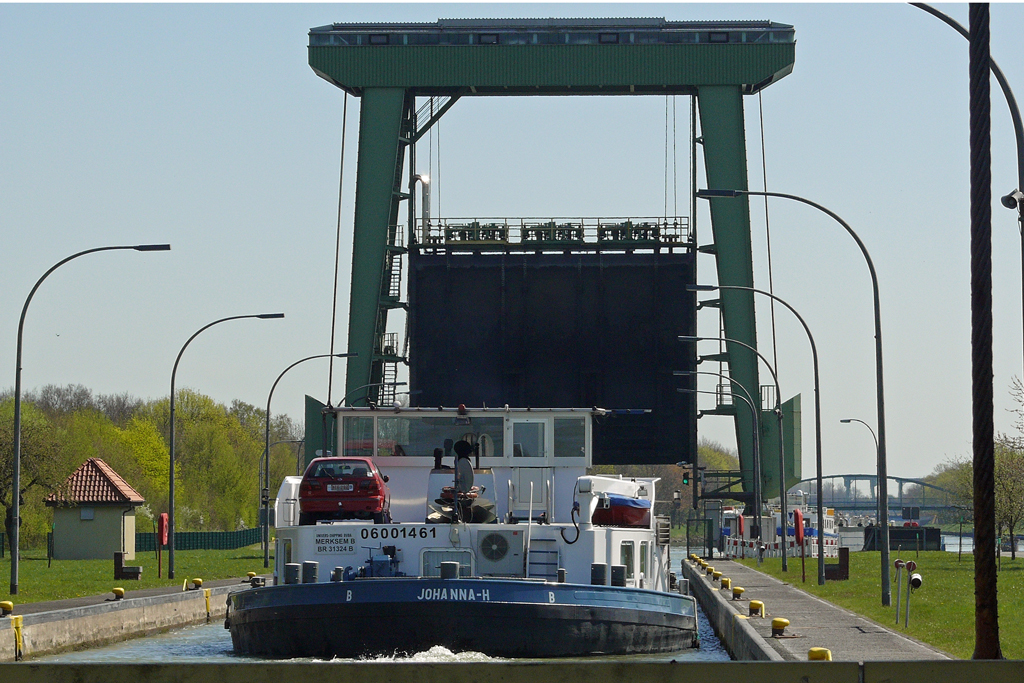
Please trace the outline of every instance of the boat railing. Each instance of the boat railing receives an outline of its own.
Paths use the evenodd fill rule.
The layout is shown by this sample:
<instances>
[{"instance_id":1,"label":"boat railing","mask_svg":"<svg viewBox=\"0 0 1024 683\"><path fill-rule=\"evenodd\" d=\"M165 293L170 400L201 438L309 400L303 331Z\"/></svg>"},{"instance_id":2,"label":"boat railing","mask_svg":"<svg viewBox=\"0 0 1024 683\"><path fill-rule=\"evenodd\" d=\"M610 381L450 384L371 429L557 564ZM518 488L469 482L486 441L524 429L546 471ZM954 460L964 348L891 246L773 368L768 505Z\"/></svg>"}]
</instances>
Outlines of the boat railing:
<instances>
[{"instance_id":1,"label":"boat railing","mask_svg":"<svg viewBox=\"0 0 1024 683\"><path fill-rule=\"evenodd\" d=\"M529 514L527 522L526 542L525 561L525 575L527 579L530 576L529 569L529 558L532 533L533 518L534 482L530 481L530 491Z\"/></svg>"}]
</instances>

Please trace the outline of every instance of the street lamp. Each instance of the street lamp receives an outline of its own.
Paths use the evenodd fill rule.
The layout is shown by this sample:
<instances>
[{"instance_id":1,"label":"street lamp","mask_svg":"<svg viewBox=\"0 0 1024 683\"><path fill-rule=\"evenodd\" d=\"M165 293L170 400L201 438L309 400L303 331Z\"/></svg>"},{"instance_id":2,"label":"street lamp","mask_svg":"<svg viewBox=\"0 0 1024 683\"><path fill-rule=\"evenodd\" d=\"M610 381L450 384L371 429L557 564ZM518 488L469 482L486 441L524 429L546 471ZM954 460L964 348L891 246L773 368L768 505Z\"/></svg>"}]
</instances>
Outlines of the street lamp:
<instances>
[{"instance_id":1,"label":"street lamp","mask_svg":"<svg viewBox=\"0 0 1024 683\"><path fill-rule=\"evenodd\" d=\"M876 402L878 433L877 473L880 517L884 522L882 526L881 580L882 606L890 606L891 598L890 583L887 475L883 378L883 363L880 306L877 276L872 260L863 242L849 224L836 214L825 207L812 201L795 195L773 192L725 189L706 189L697 191L698 198L724 198L744 196L760 196L785 198L806 204L819 210L831 217L847 231L859 247L867 264L872 283L873 293L876 369ZM823 565L820 569L820 583L823 583Z\"/></svg>"},{"instance_id":2,"label":"street lamp","mask_svg":"<svg viewBox=\"0 0 1024 683\"><path fill-rule=\"evenodd\" d=\"M778 421L780 453L783 449L782 434L782 413L780 401L781 392L775 370L765 357L755 347L738 340L722 337L679 336L678 340L686 342L695 342L705 340L712 340L729 343L734 343L744 347L751 351L764 362L772 376L775 384L776 405L774 411ZM755 497L760 491L760 481L755 480ZM824 570L821 558L819 558L819 574L823 577ZM783 499L783 510L785 510L785 499ZM783 519L784 525L787 520ZM784 554L784 563L786 562Z\"/></svg>"},{"instance_id":3,"label":"street lamp","mask_svg":"<svg viewBox=\"0 0 1024 683\"><path fill-rule=\"evenodd\" d=\"M742 391L746 398L744 400L752 407L753 413L754 437L754 460L755 480L758 484L757 489L760 494L761 469L760 443L761 432L760 419L760 410L753 410L755 405L759 406L759 402L755 403L752 393L738 381L722 373L710 371L677 371L672 374L679 376L692 376L700 374L715 376L727 380ZM761 527L761 500L759 496L756 501L758 540L762 540ZM787 571L785 555L785 543L782 543L783 557L783 571ZM783 500L783 509L782 524L785 525L785 503ZM694 505L696 508L696 487L694 487ZM676 389L681 392L687 392L687 389ZM781 453L781 428L779 433ZM759 552L758 562L760 565L761 560ZM732 391L730 396L736 396Z\"/></svg>"},{"instance_id":4,"label":"street lamp","mask_svg":"<svg viewBox=\"0 0 1024 683\"><path fill-rule=\"evenodd\" d=\"M170 251L170 244L150 244L129 246L112 246L88 249L74 254L58 262L44 273L37 281L31 290L24 304L19 322L17 341L14 415L12 497L12 511L13 522L10 541L11 553L10 594L15 596L18 591L19 570L20 517L20 465L21 443L21 380L23 337L23 329L28 307L35 293L43 281L55 270L66 263L83 255L102 251L121 250L152 251Z\"/></svg>"},{"instance_id":5,"label":"street lamp","mask_svg":"<svg viewBox=\"0 0 1024 683\"><path fill-rule=\"evenodd\" d=\"M760 438L758 411L751 400L742 395L732 394L733 398L740 398L751 410L754 427L754 474L755 480L761 477L758 444ZM757 560L759 566L762 562L762 556L761 549L762 545L761 522L761 501L755 493L755 505L756 523L753 531L756 536L758 547ZM681 393L710 394L717 396L719 392L686 388L677 388L676 391ZM718 374L716 373L701 373L705 374Z\"/></svg>"},{"instance_id":6,"label":"street lamp","mask_svg":"<svg viewBox=\"0 0 1024 683\"><path fill-rule=\"evenodd\" d=\"M185 342L176 358L172 371L170 390L170 427L169 450L170 471L169 478L169 504L168 547L169 551L168 562L168 578L174 579L174 567L175 547L174 543L175 523L175 474L174 470L175 462L175 380L177 368L183 353L194 338L207 329L217 324L232 320L253 318L264 319L273 319L284 318L284 313L274 313L270 314L257 314L226 317L212 322L199 329Z\"/></svg>"},{"instance_id":7,"label":"street lamp","mask_svg":"<svg viewBox=\"0 0 1024 683\"><path fill-rule=\"evenodd\" d=\"M844 418L839 421L844 424L859 423L863 425L871 432L876 448L876 454L878 447L878 440L876 435L874 431L868 423L856 418ZM902 491L900 496L902 499Z\"/></svg>"},{"instance_id":8,"label":"street lamp","mask_svg":"<svg viewBox=\"0 0 1024 683\"><path fill-rule=\"evenodd\" d=\"M1024 309L1024 191L1024 142L1024 126L1017 103L1010 87L1002 71L994 60L990 60L990 69L998 83L1008 104L1015 135L1018 172L1018 187L1000 199L1005 208L1018 210L1018 220L1021 239L1022 281L1022 309ZM956 21L942 12L924 3L909 3L912 5L936 17L954 29L966 39L970 40L970 32Z\"/></svg>"},{"instance_id":9,"label":"street lamp","mask_svg":"<svg viewBox=\"0 0 1024 683\"><path fill-rule=\"evenodd\" d=\"M822 475L821 420L818 362L815 342L808 326L802 317L792 305L772 293L751 287L732 285L687 285L687 291L742 290L764 295L782 304L794 314L803 327L808 338L812 353L814 380L816 455L816 464L817 512L819 519L819 553L823 553L823 535L820 530L823 526ZM780 448L779 462L780 472L780 489L784 502L786 489L784 479L784 458ZM818 577L824 582L823 573ZM785 501L783 510L785 513Z\"/></svg>"},{"instance_id":10,"label":"street lamp","mask_svg":"<svg viewBox=\"0 0 1024 683\"><path fill-rule=\"evenodd\" d=\"M264 567L269 568L269 470L271 402L274 391L278 383L287 372L298 364L314 359L323 358L343 358L355 356L358 354L340 353L342 354L322 354L310 356L296 361L283 370L273 384L269 393L266 410L265 449L264 467L262 472L261 501L263 512L262 526L263 526L262 540L264 555Z\"/></svg>"}]
</instances>

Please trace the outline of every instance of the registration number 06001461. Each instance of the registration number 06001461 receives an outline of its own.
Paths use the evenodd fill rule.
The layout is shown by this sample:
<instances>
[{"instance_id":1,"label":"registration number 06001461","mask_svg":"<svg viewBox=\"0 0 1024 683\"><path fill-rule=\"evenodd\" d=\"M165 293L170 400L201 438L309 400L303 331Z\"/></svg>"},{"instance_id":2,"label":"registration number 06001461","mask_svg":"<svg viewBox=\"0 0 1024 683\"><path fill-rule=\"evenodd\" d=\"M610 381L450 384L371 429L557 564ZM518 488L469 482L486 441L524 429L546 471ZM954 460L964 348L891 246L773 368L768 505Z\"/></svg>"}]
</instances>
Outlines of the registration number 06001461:
<instances>
[{"instance_id":1,"label":"registration number 06001461","mask_svg":"<svg viewBox=\"0 0 1024 683\"><path fill-rule=\"evenodd\" d=\"M354 490L354 484L327 484L327 492L350 492Z\"/></svg>"}]
</instances>

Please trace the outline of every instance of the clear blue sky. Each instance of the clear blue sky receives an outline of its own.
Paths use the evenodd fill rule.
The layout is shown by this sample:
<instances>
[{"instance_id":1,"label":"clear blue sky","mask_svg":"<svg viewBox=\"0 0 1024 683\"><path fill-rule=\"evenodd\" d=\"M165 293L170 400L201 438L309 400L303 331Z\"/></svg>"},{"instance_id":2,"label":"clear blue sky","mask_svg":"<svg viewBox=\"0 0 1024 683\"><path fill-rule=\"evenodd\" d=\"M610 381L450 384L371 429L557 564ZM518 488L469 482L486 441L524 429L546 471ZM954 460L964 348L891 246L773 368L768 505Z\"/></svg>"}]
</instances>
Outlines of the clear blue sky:
<instances>
[{"instance_id":1,"label":"clear blue sky","mask_svg":"<svg viewBox=\"0 0 1024 683\"><path fill-rule=\"evenodd\" d=\"M25 331L24 386L80 383L99 393L127 392L143 398L165 397L176 352L195 330L222 316L283 311L284 321L232 321L206 331L190 345L178 370L178 382L226 403L235 398L262 406L276 376L294 360L329 350L343 92L315 76L306 63L307 29L337 21L433 21L441 17L657 16L675 20L768 19L796 26L796 70L762 94L768 189L805 196L833 209L858 231L874 258L881 286L890 474L921 476L949 457L969 455L971 447L967 41L930 15L904 4L414 4L299 5L0 5L0 221L4 256L0 274L0 386L13 387L18 316L31 286L52 264L77 251L102 245L171 242L171 253L114 252L83 257L51 274L31 303ZM460 102L443 118L433 160L441 194L434 199L434 215L661 215L665 200L665 99L657 97L484 99ZM799 309L815 333L821 364L823 444L825 472L873 472L873 442L861 425L840 425L843 416L875 423L872 317L868 272L852 240L829 218L809 208L775 199L770 206L775 292ZM1015 149L1007 107L993 79L993 238L996 429L1015 432L1009 381L1022 373L1021 246L1015 214L997 201L1016 185ZM813 475L813 408L809 350L801 329L781 310L778 315L779 372L784 396L803 393L804 476ZM1019 96L1024 99L1024 5L992 5L992 53ZM350 98L339 297L338 349L345 347L358 102ZM276 389L273 409L301 420L303 394L327 398L326 361L312 361L291 371ZM762 188L758 97L746 98L750 187ZM763 203L752 199L756 285L768 287ZM678 98L680 213L686 213L688 99ZM734 446L732 420L710 417L700 420L701 435ZM759 303L761 347L770 351L769 308ZM699 257L699 281L714 282L713 257ZM714 312L700 312L701 333L717 333ZM966 25L967 4L940 6ZM702 244L710 240L705 206L698 217ZM334 402L344 382L343 366L336 366ZM422 172L430 156L419 150Z\"/></svg>"}]
</instances>

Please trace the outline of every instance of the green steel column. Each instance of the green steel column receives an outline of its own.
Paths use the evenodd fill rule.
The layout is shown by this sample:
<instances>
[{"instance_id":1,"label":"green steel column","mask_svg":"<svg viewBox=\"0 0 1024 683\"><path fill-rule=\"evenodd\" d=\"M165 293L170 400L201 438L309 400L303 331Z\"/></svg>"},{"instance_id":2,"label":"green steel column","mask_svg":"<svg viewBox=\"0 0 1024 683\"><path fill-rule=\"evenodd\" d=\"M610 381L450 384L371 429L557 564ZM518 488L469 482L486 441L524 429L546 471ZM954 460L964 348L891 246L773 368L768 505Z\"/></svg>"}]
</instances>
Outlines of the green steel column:
<instances>
[{"instance_id":1,"label":"green steel column","mask_svg":"<svg viewBox=\"0 0 1024 683\"><path fill-rule=\"evenodd\" d=\"M348 359L346 385L348 404L359 405L364 401L369 388L364 386L373 381L370 376L374 353L377 318L392 206L396 164L398 159L405 90L400 88L366 88L361 98L358 157L357 168L348 346L348 351L359 355Z\"/></svg>"},{"instance_id":2,"label":"green steel column","mask_svg":"<svg viewBox=\"0 0 1024 683\"><path fill-rule=\"evenodd\" d=\"M748 189L742 95L738 86L702 86L697 89L708 189ZM712 230L717 257L717 272L719 284L746 287L754 287L750 231L749 204L745 198L719 198L710 200ZM725 337L757 347L753 292L740 290L721 290L720 295ZM737 344L727 346L731 377L744 386L759 393L757 355ZM745 491L753 490L753 422L747 411L736 411L735 420L741 469L745 471L743 487Z\"/></svg>"}]
</instances>

